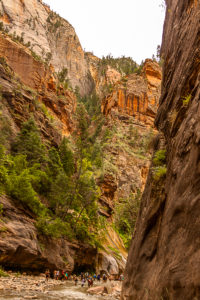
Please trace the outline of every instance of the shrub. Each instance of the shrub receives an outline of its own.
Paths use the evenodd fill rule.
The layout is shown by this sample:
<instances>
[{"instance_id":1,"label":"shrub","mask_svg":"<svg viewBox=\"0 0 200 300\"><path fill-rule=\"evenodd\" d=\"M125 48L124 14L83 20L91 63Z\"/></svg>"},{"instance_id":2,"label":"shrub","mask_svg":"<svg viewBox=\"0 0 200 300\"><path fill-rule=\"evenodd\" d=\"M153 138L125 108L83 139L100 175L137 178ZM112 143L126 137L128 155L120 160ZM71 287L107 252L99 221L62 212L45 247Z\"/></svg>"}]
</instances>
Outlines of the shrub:
<instances>
[{"instance_id":1,"label":"shrub","mask_svg":"<svg viewBox=\"0 0 200 300\"><path fill-rule=\"evenodd\" d=\"M59 153L60 157L65 173L69 176L73 174L75 169L74 159L73 154L69 146L69 140L68 142L67 138L63 138L63 139L59 147Z\"/></svg>"},{"instance_id":2,"label":"shrub","mask_svg":"<svg viewBox=\"0 0 200 300\"><path fill-rule=\"evenodd\" d=\"M162 165L164 166L160 166L153 168L153 178L155 181L159 181L160 179L165 177L166 175L167 170L166 165Z\"/></svg>"},{"instance_id":3,"label":"shrub","mask_svg":"<svg viewBox=\"0 0 200 300\"><path fill-rule=\"evenodd\" d=\"M68 69L63 67L63 68L58 74L58 78L61 83L65 82L68 72Z\"/></svg>"},{"instance_id":4,"label":"shrub","mask_svg":"<svg viewBox=\"0 0 200 300\"><path fill-rule=\"evenodd\" d=\"M0 215L4 214L3 213L3 204L0 204Z\"/></svg>"},{"instance_id":5,"label":"shrub","mask_svg":"<svg viewBox=\"0 0 200 300\"><path fill-rule=\"evenodd\" d=\"M9 277L9 276L2 268L1 266L0 268L0 277Z\"/></svg>"},{"instance_id":6,"label":"shrub","mask_svg":"<svg viewBox=\"0 0 200 300\"><path fill-rule=\"evenodd\" d=\"M189 95L188 95L185 97L183 97L183 106L186 107L187 107L190 101L192 96L191 95L190 93Z\"/></svg>"},{"instance_id":7,"label":"shrub","mask_svg":"<svg viewBox=\"0 0 200 300\"><path fill-rule=\"evenodd\" d=\"M55 238L59 238L63 236L67 236L70 239L74 238L73 237L73 233L69 223L63 222L60 218L56 218L54 219L48 216L49 215L46 215L39 217L36 224L36 227L41 234Z\"/></svg>"},{"instance_id":8,"label":"shrub","mask_svg":"<svg viewBox=\"0 0 200 300\"><path fill-rule=\"evenodd\" d=\"M128 198L120 199L120 201L116 204L115 211L115 222L114 220L115 229L120 235L127 249L128 247L129 249L131 238L132 240L132 234L134 230L140 205L141 193L141 192L138 188L135 194L131 193Z\"/></svg>"},{"instance_id":9,"label":"shrub","mask_svg":"<svg viewBox=\"0 0 200 300\"><path fill-rule=\"evenodd\" d=\"M17 176L14 172L9 178L9 185L7 190L9 195L16 199L20 201L29 207L29 209L33 211L36 215L40 215L40 214L44 209L44 207L37 196L37 195L32 186L31 181L31 177L28 171L28 170L25 169L21 174Z\"/></svg>"},{"instance_id":10,"label":"shrub","mask_svg":"<svg viewBox=\"0 0 200 300\"><path fill-rule=\"evenodd\" d=\"M166 159L166 150L158 150L154 155L153 161L154 165L159 166L163 165L165 163Z\"/></svg>"}]
</instances>

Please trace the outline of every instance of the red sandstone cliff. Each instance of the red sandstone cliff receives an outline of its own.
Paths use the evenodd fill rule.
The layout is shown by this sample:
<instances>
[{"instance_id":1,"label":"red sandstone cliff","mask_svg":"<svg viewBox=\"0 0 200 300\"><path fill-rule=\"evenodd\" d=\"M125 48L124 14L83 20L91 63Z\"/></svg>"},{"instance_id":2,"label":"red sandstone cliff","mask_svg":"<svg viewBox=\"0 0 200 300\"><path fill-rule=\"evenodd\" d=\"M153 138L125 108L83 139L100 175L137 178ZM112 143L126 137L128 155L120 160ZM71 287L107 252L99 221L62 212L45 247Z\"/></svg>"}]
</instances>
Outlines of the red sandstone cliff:
<instances>
[{"instance_id":1,"label":"red sandstone cliff","mask_svg":"<svg viewBox=\"0 0 200 300\"><path fill-rule=\"evenodd\" d=\"M43 62L38 61L32 56L31 51L24 46L11 40L7 35L0 33L0 56L14 72L25 86L33 89L33 94L30 90L28 97L24 99L24 106L26 106L28 102L33 102L32 97L34 96L39 103L44 103L50 110L50 112L58 122L58 126L62 135L69 135L73 127L72 115L75 109L76 103L75 95L68 90L61 89L58 85L58 80L55 74L52 65L51 67L45 66ZM12 106L16 107L11 111L19 112L21 116L21 122L26 121L25 110L22 109L22 105L18 101L17 96L12 102ZM2 81L2 88L4 85Z\"/></svg>"},{"instance_id":2,"label":"red sandstone cliff","mask_svg":"<svg viewBox=\"0 0 200 300\"><path fill-rule=\"evenodd\" d=\"M117 83L113 88L113 92L104 99L102 103L102 112L106 115L110 114L113 115L117 113L122 114L127 114L147 125L153 126L155 115L157 110L160 93L161 79L161 70L158 64L150 60L146 60L143 68L141 76L134 74L127 76Z\"/></svg>"},{"instance_id":3,"label":"red sandstone cliff","mask_svg":"<svg viewBox=\"0 0 200 300\"><path fill-rule=\"evenodd\" d=\"M57 77L52 66L48 66L41 61L37 61L32 55L31 51L21 44L13 41L7 34L0 33L0 85L1 107L0 112L4 119L0 118L0 130L5 130L5 122L8 122L7 129L11 133L6 143L9 148L10 144L23 123L33 116L44 140L52 145L56 146L60 143L62 136L71 134L75 125L73 118L76 105L76 96L68 89L64 89ZM0 202L3 207L3 215L6 219L6 237L0 224L0 262L4 267L28 270L34 270L38 271L48 267L52 269L57 268L72 271L74 267L87 265L100 271L106 272L108 269L116 274L124 270L126 256L127 254L122 241L115 231L110 227L109 234L105 233L105 247L106 251L99 251L94 247L74 241L71 243L65 239L59 239L55 242L52 238L44 238L44 241L39 240L37 236L37 231L34 225L36 220L23 208L18 205L10 198L4 195L0 195ZM114 258L114 254L109 247L118 249L122 253L122 257ZM41 248L41 243L46 246ZM0 143L6 142L1 140Z\"/></svg>"}]
</instances>

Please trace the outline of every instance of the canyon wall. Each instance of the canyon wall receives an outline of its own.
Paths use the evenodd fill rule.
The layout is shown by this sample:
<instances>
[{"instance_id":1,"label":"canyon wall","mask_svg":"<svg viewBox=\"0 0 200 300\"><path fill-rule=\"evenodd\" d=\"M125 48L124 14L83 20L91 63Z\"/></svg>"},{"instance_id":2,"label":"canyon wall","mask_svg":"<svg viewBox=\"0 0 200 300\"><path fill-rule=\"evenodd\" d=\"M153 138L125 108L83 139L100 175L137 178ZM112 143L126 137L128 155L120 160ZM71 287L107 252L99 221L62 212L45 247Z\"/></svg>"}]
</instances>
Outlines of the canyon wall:
<instances>
[{"instance_id":1,"label":"canyon wall","mask_svg":"<svg viewBox=\"0 0 200 300\"><path fill-rule=\"evenodd\" d=\"M161 69L157 62L147 59L140 75L136 74L131 74L117 81L113 82L112 90L108 95L104 97L101 103L101 111L106 117L106 127L113 133L109 143L106 148L104 155L106 162L108 162L108 170L105 170L104 182L100 185L103 191L100 201L107 208L106 212L112 212L116 201L120 199L127 198L132 192L135 193L138 189L142 192L146 181L150 164L151 154L151 141L157 132L154 128L154 121L160 95L161 83Z\"/></svg>"},{"instance_id":2,"label":"canyon wall","mask_svg":"<svg viewBox=\"0 0 200 300\"><path fill-rule=\"evenodd\" d=\"M199 130L200 68L200 2L193 0L166 0L166 15L162 46L162 57L164 61L162 92L156 121L156 125L159 130L159 139L155 145L155 156L143 196L135 233L129 253L125 274L125 279L121 299L131 300L186 299L200 299L200 283L199 270L200 266L199 253L199 233L200 229L199 212L200 208L199 193L200 182L199 161L200 154L199 149ZM161 153L166 153L164 157L159 162L158 158ZM164 169L162 174L157 172Z\"/></svg>"},{"instance_id":3,"label":"canyon wall","mask_svg":"<svg viewBox=\"0 0 200 300\"><path fill-rule=\"evenodd\" d=\"M27 209L8 196L0 195L0 202L3 206L3 211L0 215L4 220L0 225L0 263L7 268L41 271L48 267L51 269L55 268L79 271L84 268L117 274L124 270L127 254L120 236L113 228L116 203L122 199L126 199L131 195L143 190L148 173L151 155L149 144L155 132L153 123L160 94L161 72L157 63L150 60L145 62L141 75L132 74L121 79L121 75L117 70L106 64L102 67L101 60L90 53L84 53L73 28L69 23L61 18L40 1L32 0L21 1L0 0L0 20L5 24L0 36L0 130L9 132L7 140L2 142L9 148L24 122L33 117L40 131L43 140L51 145L58 147L63 136L67 136L73 139L71 135L76 128L75 114L77 99L71 88L65 86L59 81L57 72L64 68L68 68L68 77L74 89L78 85L81 94L88 94L94 89L101 98L109 92L102 102L102 111L105 117L102 133L99 138L100 144L107 134L106 146L103 154L104 164L103 177L97 180L102 193L99 198L99 214L105 217L107 222L103 244L104 248L100 250L93 246L76 241L70 242L65 238L56 240L39 235L35 227L35 216ZM90 130L93 132L98 128L95 118L91 123Z\"/></svg>"},{"instance_id":4,"label":"canyon wall","mask_svg":"<svg viewBox=\"0 0 200 300\"><path fill-rule=\"evenodd\" d=\"M0 42L1 46L0 53L0 129L2 133L0 136L0 143L9 149L23 123L33 117L40 131L43 141L57 148L61 141L62 137L71 135L75 128L76 123L74 118L77 100L73 92L65 88L60 84L52 66L48 66L41 61L36 60L29 49L22 44L13 40L5 33L0 33ZM96 247L74 240L70 242L65 238L55 240L49 237L40 235L35 227L36 221L36 216L14 199L5 195L0 193L0 204L3 208L3 212L0 213L0 263L6 268L10 269L40 272L46 268L53 269L66 269L70 272L74 270L78 272L83 269L85 270L110 271L113 275L123 271L126 263L127 254L122 241L116 232L108 224L108 229L105 230L104 251L99 251ZM121 253L115 258L115 251L111 250L110 247Z\"/></svg>"}]
</instances>

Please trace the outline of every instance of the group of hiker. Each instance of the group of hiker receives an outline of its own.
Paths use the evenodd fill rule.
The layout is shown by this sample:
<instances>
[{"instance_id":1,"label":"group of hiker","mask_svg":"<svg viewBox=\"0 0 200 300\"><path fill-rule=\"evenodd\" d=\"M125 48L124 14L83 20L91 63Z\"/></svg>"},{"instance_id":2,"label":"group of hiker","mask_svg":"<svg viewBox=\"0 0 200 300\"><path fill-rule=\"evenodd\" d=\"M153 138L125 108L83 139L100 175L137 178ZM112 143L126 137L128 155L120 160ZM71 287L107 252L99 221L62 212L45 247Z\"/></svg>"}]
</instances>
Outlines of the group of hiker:
<instances>
[{"instance_id":1,"label":"group of hiker","mask_svg":"<svg viewBox=\"0 0 200 300\"><path fill-rule=\"evenodd\" d=\"M96 275L97 274L91 275L87 272L85 273L81 272L80 276L74 275L69 275L66 271L62 270L63 271L57 270L55 270L52 275L55 280L73 280L76 286L77 285L79 280L81 282L81 286L84 287L86 283L88 283L88 287L92 287L94 283L94 281L100 282L102 278L103 282L106 283L109 278L110 281L114 278L110 277L112 276L108 277L105 273L101 276L100 274ZM47 282L50 277L51 277L51 274L49 270L47 269L45 273L46 279ZM122 281L124 280L124 278L122 274L116 279Z\"/></svg>"},{"instance_id":2,"label":"group of hiker","mask_svg":"<svg viewBox=\"0 0 200 300\"><path fill-rule=\"evenodd\" d=\"M68 276L69 276L67 272L63 270L62 271L58 270L54 270L53 274L53 278L56 280L68 280ZM45 273L46 281L48 281L48 280L51 276L51 274L48 268Z\"/></svg>"},{"instance_id":3,"label":"group of hiker","mask_svg":"<svg viewBox=\"0 0 200 300\"><path fill-rule=\"evenodd\" d=\"M84 286L86 282L88 283L88 287L92 287L95 280L99 281L101 280L101 276L99 273L98 275L94 274L93 276L91 275L87 272L84 274L85 273L81 273L80 277L81 283L82 288ZM102 276L103 281L107 281L107 277L104 273L103 278ZM77 282L75 282L75 285L77 285Z\"/></svg>"}]
</instances>

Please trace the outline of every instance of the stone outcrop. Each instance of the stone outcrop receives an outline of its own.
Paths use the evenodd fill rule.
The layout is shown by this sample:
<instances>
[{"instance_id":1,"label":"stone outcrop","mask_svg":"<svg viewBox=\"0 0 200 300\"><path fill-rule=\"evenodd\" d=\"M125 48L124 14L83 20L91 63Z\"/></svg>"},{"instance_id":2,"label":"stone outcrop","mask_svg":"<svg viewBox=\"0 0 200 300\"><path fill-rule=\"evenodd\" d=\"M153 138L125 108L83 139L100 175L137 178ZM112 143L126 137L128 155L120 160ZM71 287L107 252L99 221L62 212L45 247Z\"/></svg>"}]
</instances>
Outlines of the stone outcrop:
<instances>
[{"instance_id":1,"label":"stone outcrop","mask_svg":"<svg viewBox=\"0 0 200 300\"><path fill-rule=\"evenodd\" d=\"M200 298L199 288L200 284L199 270L200 266L198 241L200 228L199 213L200 208L199 193L199 183L200 179L199 166L199 144L200 138L199 133L200 129L199 116L200 78L200 1L188 0L166 0L166 16L162 47L162 56L164 60L162 91L156 122L156 126L163 135L166 145L166 163L167 171L166 175L157 182L150 173L143 197L135 234L130 250L125 273L125 279L121 299L131 300L144 299L150 300L167 299L188 300ZM158 144L155 150L160 148Z\"/></svg>"},{"instance_id":2,"label":"stone outcrop","mask_svg":"<svg viewBox=\"0 0 200 300\"><path fill-rule=\"evenodd\" d=\"M110 114L114 116L118 114L127 114L134 117L138 121L147 124L145 125L153 126L155 115L157 111L158 103L160 95L161 79L161 70L158 64L149 59L145 61L141 76L134 74L129 75L124 78L114 86L113 91L103 100L102 105L102 112L106 115Z\"/></svg>"},{"instance_id":3,"label":"stone outcrop","mask_svg":"<svg viewBox=\"0 0 200 300\"><path fill-rule=\"evenodd\" d=\"M108 275L116 275L123 273L123 272L125 268L127 257L127 252L124 246L123 242L119 236L112 227L113 226L108 225L105 231L105 233L103 241L103 249L98 251L97 262L97 272L109 274Z\"/></svg>"},{"instance_id":4,"label":"stone outcrop","mask_svg":"<svg viewBox=\"0 0 200 300\"><path fill-rule=\"evenodd\" d=\"M62 135L69 135L73 128L73 124L72 115L76 106L76 99L73 93L68 90L65 90L57 86L57 80L53 68L47 66L33 58L30 51L23 46L13 41L6 35L0 33L0 43L1 47L0 54L1 63L0 66L1 72L0 76L1 92L5 105L9 110L9 119L14 121L17 126L19 126L30 117L30 113L33 113L44 137L54 142L59 141ZM57 128L55 129L52 122L57 122ZM44 124L48 124L48 131L46 125L45 127Z\"/></svg>"},{"instance_id":5,"label":"stone outcrop","mask_svg":"<svg viewBox=\"0 0 200 300\"><path fill-rule=\"evenodd\" d=\"M23 83L28 86L34 89L41 90L45 87L48 90L55 92L56 88L56 80L54 76L54 68L45 67L44 63L36 60L33 57L30 50L26 47L16 42L12 41L10 37L6 34L0 33L0 57L4 57L10 66L13 70L20 78Z\"/></svg>"},{"instance_id":6,"label":"stone outcrop","mask_svg":"<svg viewBox=\"0 0 200 300\"><path fill-rule=\"evenodd\" d=\"M86 52L85 55L89 68L90 73L94 82L95 86L96 93L102 98L107 92L105 90L107 86L116 84L121 78L121 74L115 69L108 65L107 65L104 70L101 66L101 59L89 52Z\"/></svg>"},{"instance_id":7,"label":"stone outcrop","mask_svg":"<svg viewBox=\"0 0 200 300\"><path fill-rule=\"evenodd\" d=\"M4 207L3 218L1 222L0 233L0 263L6 267L18 270L39 271L43 271L47 268L53 269L57 267L61 269L66 267L64 260L69 261L68 270L73 269L73 264L72 253L70 253L70 249L68 244L65 240L61 243L57 241L50 240L39 241L37 238L37 231L34 225L35 221L24 209L7 197L1 195L1 203Z\"/></svg>"},{"instance_id":8,"label":"stone outcrop","mask_svg":"<svg viewBox=\"0 0 200 300\"><path fill-rule=\"evenodd\" d=\"M67 21L63 19L55 13L51 11L49 7L43 4L42 1L34 0L28 0L24 1L18 0L2 0L0 3L0 11L1 15L0 19L9 33L23 38L24 43L29 43L29 47L36 53L41 56L45 60L50 60L56 71L56 72L60 71L64 68L68 68L68 77L73 87L79 86L81 94L87 94L94 88L91 76L88 76L89 69L81 45L73 27Z\"/></svg>"}]
</instances>

